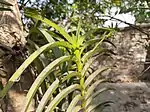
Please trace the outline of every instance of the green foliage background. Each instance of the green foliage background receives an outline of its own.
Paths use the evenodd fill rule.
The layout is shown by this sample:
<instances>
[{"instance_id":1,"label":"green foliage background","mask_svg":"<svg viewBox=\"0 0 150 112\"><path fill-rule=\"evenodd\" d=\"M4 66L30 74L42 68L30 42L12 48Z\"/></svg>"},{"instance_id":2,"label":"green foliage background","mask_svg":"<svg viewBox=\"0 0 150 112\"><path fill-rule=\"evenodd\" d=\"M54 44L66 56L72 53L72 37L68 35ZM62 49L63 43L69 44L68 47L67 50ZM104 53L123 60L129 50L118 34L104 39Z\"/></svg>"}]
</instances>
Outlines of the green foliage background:
<instances>
[{"instance_id":1,"label":"green foliage background","mask_svg":"<svg viewBox=\"0 0 150 112\"><path fill-rule=\"evenodd\" d=\"M87 112L92 112L97 110L102 111L103 108L109 105L113 101L100 102L96 102L96 99L99 99L99 95L104 91L108 90L111 88L96 89L97 86L106 80L97 78L102 72L112 68L107 66L103 68L99 67L96 71L92 67L92 63L98 58L103 55L107 54L107 56L114 54L109 48L103 47L103 43L106 42L114 46L110 41L109 38L113 36L115 29L111 28L106 28L102 26L106 20L100 17L108 16L109 12L112 7L116 7L120 8L119 13L125 13L129 12L133 13L138 21L143 17L146 21L149 16L149 9L142 9L146 4L149 8L149 1L134 0L131 6L131 1L124 2L120 0L101 0L100 2L93 0L77 0L70 4L65 0L57 1L53 0L49 1L44 1L41 3L37 1L33 3L29 1L20 0L19 2L21 11L25 11L22 14L22 19L24 22L24 28L27 34L26 38L28 42L26 46L29 56L24 62L16 71L9 80L6 85L0 93L1 98L5 97L9 90L27 67L31 65L35 68L36 72L34 75L35 79L27 94L25 106L22 112L27 112L29 106L33 98L37 95L37 104L36 112L54 112L52 111L61 112L76 112L80 111ZM26 6L28 2L31 6ZM137 2L135 9L135 2ZM6 5L8 3L1 3Z\"/></svg>"}]
</instances>

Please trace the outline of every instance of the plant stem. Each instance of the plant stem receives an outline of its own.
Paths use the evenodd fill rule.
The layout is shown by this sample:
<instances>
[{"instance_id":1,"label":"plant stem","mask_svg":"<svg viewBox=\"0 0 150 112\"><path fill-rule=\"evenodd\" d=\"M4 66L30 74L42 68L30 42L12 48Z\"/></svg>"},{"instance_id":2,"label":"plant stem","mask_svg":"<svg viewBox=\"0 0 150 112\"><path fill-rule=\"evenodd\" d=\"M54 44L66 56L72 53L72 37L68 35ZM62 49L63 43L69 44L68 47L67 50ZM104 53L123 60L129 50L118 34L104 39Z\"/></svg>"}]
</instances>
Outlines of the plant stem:
<instances>
[{"instance_id":1,"label":"plant stem","mask_svg":"<svg viewBox=\"0 0 150 112\"><path fill-rule=\"evenodd\" d=\"M79 59L77 63L78 71L78 72L80 75L80 82L81 90L81 94L83 98L82 103L82 105L81 105L83 109L83 112L86 112L85 105L86 103L85 98L84 100L86 90L84 84L85 80L85 76L81 73L82 68L83 70L83 65L80 59Z\"/></svg>"}]
</instances>

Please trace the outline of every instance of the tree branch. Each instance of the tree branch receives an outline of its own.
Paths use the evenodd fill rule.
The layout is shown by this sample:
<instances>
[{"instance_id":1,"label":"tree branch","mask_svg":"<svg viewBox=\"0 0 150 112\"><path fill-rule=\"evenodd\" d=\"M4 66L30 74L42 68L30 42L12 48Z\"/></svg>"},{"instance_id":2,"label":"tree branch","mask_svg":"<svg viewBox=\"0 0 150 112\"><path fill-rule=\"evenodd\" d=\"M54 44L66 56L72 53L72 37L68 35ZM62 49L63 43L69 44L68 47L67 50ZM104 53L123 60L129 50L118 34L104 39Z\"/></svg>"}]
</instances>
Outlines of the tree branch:
<instances>
[{"instance_id":1,"label":"tree branch","mask_svg":"<svg viewBox=\"0 0 150 112\"><path fill-rule=\"evenodd\" d=\"M105 16L108 17L111 19L113 19L121 22L126 24L130 26L130 27L135 29L148 36L149 37L150 36L148 32L146 32L139 27L140 26L134 25L132 24L127 22L114 17L107 15Z\"/></svg>"}]
</instances>

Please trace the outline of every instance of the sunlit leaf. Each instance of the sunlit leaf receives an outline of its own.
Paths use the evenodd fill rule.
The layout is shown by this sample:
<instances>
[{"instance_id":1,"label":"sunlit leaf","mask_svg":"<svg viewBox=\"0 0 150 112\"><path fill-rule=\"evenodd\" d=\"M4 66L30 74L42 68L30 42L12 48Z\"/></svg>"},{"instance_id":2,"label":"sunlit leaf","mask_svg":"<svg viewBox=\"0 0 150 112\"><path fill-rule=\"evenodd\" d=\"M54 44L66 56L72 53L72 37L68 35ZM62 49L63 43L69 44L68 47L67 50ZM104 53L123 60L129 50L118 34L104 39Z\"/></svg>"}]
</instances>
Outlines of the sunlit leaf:
<instances>
[{"instance_id":1,"label":"sunlit leaf","mask_svg":"<svg viewBox=\"0 0 150 112\"><path fill-rule=\"evenodd\" d=\"M82 99L82 96L80 95L76 95L71 102L69 106L70 107L68 107L66 112L75 112L73 110L78 102Z\"/></svg>"},{"instance_id":2,"label":"sunlit leaf","mask_svg":"<svg viewBox=\"0 0 150 112\"><path fill-rule=\"evenodd\" d=\"M87 108L87 112L92 112L92 110L93 110L100 106L109 106L107 105L111 106L109 105L115 102L110 101L106 101L104 102L98 102L93 105L91 105Z\"/></svg>"},{"instance_id":3,"label":"sunlit leaf","mask_svg":"<svg viewBox=\"0 0 150 112\"><path fill-rule=\"evenodd\" d=\"M97 69L94 73L90 74L90 76L86 79L85 83L85 87L88 87L91 83L96 77L98 75L104 71L109 69L111 67L105 67Z\"/></svg>"},{"instance_id":4,"label":"sunlit leaf","mask_svg":"<svg viewBox=\"0 0 150 112\"><path fill-rule=\"evenodd\" d=\"M95 99L99 99L100 96L99 95L103 92L104 92L112 89L109 88L103 88L95 92L86 100L86 105L85 106L87 109L90 104L92 105L92 100Z\"/></svg>"},{"instance_id":5,"label":"sunlit leaf","mask_svg":"<svg viewBox=\"0 0 150 112\"><path fill-rule=\"evenodd\" d=\"M38 109L37 107L36 112L42 112L45 107L45 106L49 100L54 91L56 90L59 85L59 81L57 78L51 85L46 92L42 98L39 105L38 104Z\"/></svg>"},{"instance_id":6,"label":"sunlit leaf","mask_svg":"<svg viewBox=\"0 0 150 112\"><path fill-rule=\"evenodd\" d=\"M46 67L44 69L38 76L30 88L28 94L27 92L26 103L24 107L25 109L24 108L23 112L26 112L32 99L34 96L37 90L46 77L49 75L53 68L60 64L61 63L66 61L70 59L70 56L65 56L61 57L57 59L52 62Z\"/></svg>"},{"instance_id":7,"label":"sunlit leaf","mask_svg":"<svg viewBox=\"0 0 150 112\"><path fill-rule=\"evenodd\" d=\"M111 0L112 2L113 3L117 5L118 6L122 5L121 4L121 0Z\"/></svg>"},{"instance_id":8,"label":"sunlit leaf","mask_svg":"<svg viewBox=\"0 0 150 112\"><path fill-rule=\"evenodd\" d=\"M87 90L87 92L85 96L85 99L89 98L90 94L91 96L93 92L98 86L100 84L107 81L108 80L102 79L100 80L99 80L93 83Z\"/></svg>"},{"instance_id":9,"label":"sunlit leaf","mask_svg":"<svg viewBox=\"0 0 150 112\"><path fill-rule=\"evenodd\" d=\"M33 28L30 30L30 34L35 33L41 34L45 39L46 37L46 40L50 43L55 42L55 41L51 36L46 30L47 29L34 28L36 27ZM56 58L60 57L62 55L61 52L57 46L56 48L54 48L52 49Z\"/></svg>"},{"instance_id":10,"label":"sunlit leaf","mask_svg":"<svg viewBox=\"0 0 150 112\"><path fill-rule=\"evenodd\" d=\"M78 106L75 107L72 112L80 112L81 109L82 111L82 107L78 105Z\"/></svg>"},{"instance_id":11,"label":"sunlit leaf","mask_svg":"<svg viewBox=\"0 0 150 112\"><path fill-rule=\"evenodd\" d=\"M80 85L76 84L72 85L61 91L52 101L52 103L51 101L47 108L45 112L53 112L53 111L62 99L64 98L70 93L77 89L80 89Z\"/></svg>"},{"instance_id":12,"label":"sunlit leaf","mask_svg":"<svg viewBox=\"0 0 150 112\"><path fill-rule=\"evenodd\" d=\"M62 82L62 83L66 81L67 80L68 80L73 77L79 77L79 73L75 71L74 71L70 73L69 72L67 76L63 77Z\"/></svg>"},{"instance_id":13,"label":"sunlit leaf","mask_svg":"<svg viewBox=\"0 0 150 112\"><path fill-rule=\"evenodd\" d=\"M72 39L68 33L62 28L57 25L53 22L49 20L46 18L40 17L42 16L35 14L37 13L30 12L25 13L26 16L34 18L43 22L50 26L51 26L57 30L58 31L60 31L58 32L64 36L65 39L66 37L66 39L69 43L73 44Z\"/></svg>"},{"instance_id":14,"label":"sunlit leaf","mask_svg":"<svg viewBox=\"0 0 150 112\"><path fill-rule=\"evenodd\" d=\"M71 47L68 43L64 42L57 42L53 43L47 44L43 46L39 49L37 50L27 58L24 62L17 70L12 76L9 80L8 82L2 91L0 91L0 97L4 97L12 86L20 76L23 72L36 58L43 52L48 49L53 48L59 46L63 46L68 48Z\"/></svg>"}]
</instances>

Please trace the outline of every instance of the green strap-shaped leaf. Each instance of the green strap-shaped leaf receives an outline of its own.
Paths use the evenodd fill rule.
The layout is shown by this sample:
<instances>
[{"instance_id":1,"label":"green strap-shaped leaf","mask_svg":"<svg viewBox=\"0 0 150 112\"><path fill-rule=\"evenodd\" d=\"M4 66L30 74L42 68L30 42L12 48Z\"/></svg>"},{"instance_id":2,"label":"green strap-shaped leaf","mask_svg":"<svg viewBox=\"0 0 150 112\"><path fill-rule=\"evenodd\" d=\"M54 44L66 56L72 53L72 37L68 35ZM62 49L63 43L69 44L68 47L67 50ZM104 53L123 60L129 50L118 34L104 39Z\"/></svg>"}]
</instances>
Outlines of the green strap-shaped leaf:
<instances>
[{"instance_id":1,"label":"green strap-shaped leaf","mask_svg":"<svg viewBox=\"0 0 150 112\"><path fill-rule=\"evenodd\" d=\"M55 42L55 41L48 32L44 29L39 29L43 35L47 40L49 43L54 42Z\"/></svg>"},{"instance_id":2,"label":"green strap-shaped leaf","mask_svg":"<svg viewBox=\"0 0 150 112\"><path fill-rule=\"evenodd\" d=\"M85 83L85 87L87 88L95 78L95 77L104 71L109 69L109 67L102 67L104 68L100 68L96 70L96 71L91 74L90 75L86 80Z\"/></svg>"},{"instance_id":3,"label":"green strap-shaped leaf","mask_svg":"<svg viewBox=\"0 0 150 112\"><path fill-rule=\"evenodd\" d=\"M83 108L80 106L76 106L73 110L72 112L81 112L79 111Z\"/></svg>"},{"instance_id":4,"label":"green strap-shaped leaf","mask_svg":"<svg viewBox=\"0 0 150 112\"><path fill-rule=\"evenodd\" d=\"M81 45L82 47L84 40L85 42L85 37L84 36L80 36L78 39L77 43L79 48Z\"/></svg>"},{"instance_id":5,"label":"green strap-shaped leaf","mask_svg":"<svg viewBox=\"0 0 150 112\"><path fill-rule=\"evenodd\" d=\"M81 47L80 56L82 54L86 47L87 48L89 46L94 44L100 41L100 39L92 39L86 42L84 42L82 49ZM85 38L85 37L84 36L84 38Z\"/></svg>"},{"instance_id":6,"label":"green strap-shaped leaf","mask_svg":"<svg viewBox=\"0 0 150 112\"><path fill-rule=\"evenodd\" d=\"M57 78L51 85L46 92L42 98L39 105L38 104L38 109L37 107L36 112L42 112L45 107L45 106L54 92L57 88L59 84L59 80Z\"/></svg>"},{"instance_id":7,"label":"green strap-shaped leaf","mask_svg":"<svg viewBox=\"0 0 150 112\"><path fill-rule=\"evenodd\" d=\"M76 76L76 77L80 76L78 72L74 71L70 73L62 79L62 83L71 78Z\"/></svg>"},{"instance_id":8,"label":"green strap-shaped leaf","mask_svg":"<svg viewBox=\"0 0 150 112\"><path fill-rule=\"evenodd\" d=\"M85 42L84 45L85 48L95 43L100 41L102 39L99 38L95 38L97 39L90 39L90 40Z\"/></svg>"},{"instance_id":9,"label":"green strap-shaped leaf","mask_svg":"<svg viewBox=\"0 0 150 112\"><path fill-rule=\"evenodd\" d=\"M75 112L73 110L78 102L82 99L82 96L80 95L76 95L71 102L66 112Z\"/></svg>"},{"instance_id":10,"label":"green strap-shaped leaf","mask_svg":"<svg viewBox=\"0 0 150 112\"><path fill-rule=\"evenodd\" d=\"M72 38L72 42L74 50L76 47L77 49L78 44L77 46L77 38L73 33L72 36L71 35Z\"/></svg>"},{"instance_id":11,"label":"green strap-shaped leaf","mask_svg":"<svg viewBox=\"0 0 150 112\"><path fill-rule=\"evenodd\" d=\"M26 112L28 108L30 103L39 87L44 80L50 73L53 69L55 67L61 63L66 61L70 59L70 56L63 56L57 59L52 62L45 68L44 69L38 76L30 88L29 92L27 93L26 102L24 108L22 112Z\"/></svg>"},{"instance_id":12,"label":"green strap-shaped leaf","mask_svg":"<svg viewBox=\"0 0 150 112\"><path fill-rule=\"evenodd\" d=\"M101 83L105 82L107 80L103 79L101 80L99 80L94 83L89 87L85 96L85 99L88 99L90 95L92 95L93 92L97 86Z\"/></svg>"},{"instance_id":13,"label":"green strap-shaped leaf","mask_svg":"<svg viewBox=\"0 0 150 112\"><path fill-rule=\"evenodd\" d=\"M99 46L103 41L106 37L104 33L104 36L102 38L96 45L93 49L89 51L83 56L81 60L82 60L83 64L84 63L90 58L92 57L90 56L92 56L99 51L100 47L99 49L97 49ZM103 49L102 48L102 50L103 50ZM97 50L98 50L98 51L97 52Z\"/></svg>"},{"instance_id":14,"label":"green strap-shaped leaf","mask_svg":"<svg viewBox=\"0 0 150 112\"><path fill-rule=\"evenodd\" d=\"M66 42L57 42L53 43L50 43L45 45L39 49L37 50L27 58L24 62L16 71L9 80L8 82L2 91L0 91L0 97L4 97L7 93L14 83L20 76L27 67L39 56L42 52L46 50L54 47L61 46L69 48L71 47L70 44L69 44Z\"/></svg>"},{"instance_id":15,"label":"green strap-shaped leaf","mask_svg":"<svg viewBox=\"0 0 150 112\"><path fill-rule=\"evenodd\" d=\"M76 84L72 85L66 88L59 93L52 101L52 103L51 101L47 108L45 112L53 112L53 111L63 98L64 98L70 93L77 89L80 89L80 85Z\"/></svg>"},{"instance_id":16,"label":"green strap-shaped leaf","mask_svg":"<svg viewBox=\"0 0 150 112\"><path fill-rule=\"evenodd\" d=\"M30 12L25 13L26 16L31 17L35 19L39 20L48 25L54 28L58 31L59 31L60 34L64 36L64 37L69 43L73 44L72 41L72 39L68 33L62 28L57 25L53 22L51 21L46 18L40 17L42 16L35 14L37 13Z\"/></svg>"},{"instance_id":17,"label":"green strap-shaped leaf","mask_svg":"<svg viewBox=\"0 0 150 112\"><path fill-rule=\"evenodd\" d=\"M112 2L113 3L117 5L118 6L122 5L121 4L121 0L111 0Z\"/></svg>"},{"instance_id":18,"label":"green strap-shaped leaf","mask_svg":"<svg viewBox=\"0 0 150 112\"><path fill-rule=\"evenodd\" d=\"M78 23L76 34L77 39L79 37L80 37L81 24L81 18Z\"/></svg>"},{"instance_id":19,"label":"green strap-shaped leaf","mask_svg":"<svg viewBox=\"0 0 150 112\"><path fill-rule=\"evenodd\" d=\"M84 76L90 66L99 56L98 54L97 56L90 58L85 64L81 72Z\"/></svg>"},{"instance_id":20,"label":"green strap-shaped leaf","mask_svg":"<svg viewBox=\"0 0 150 112\"><path fill-rule=\"evenodd\" d=\"M113 28L106 28L103 27L99 28L95 28L88 32L87 31L85 35L83 36L88 37L90 36L92 38L93 36L93 38L98 35L100 34L100 35L104 33L105 32L114 32L116 30Z\"/></svg>"},{"instance_id":21,"label":"green strap-shaped leaf","mask_svg":"<svg viewBox=\"0 0 150 112\"><path fill-rule=\"evenodd\" d=\"M53 31L48 31L50 30L46 31L54 38L59 41L64 41L64 38L63 38L57 33Z\"/></svg>"},{"instance_id":22,"label":"green strap-shaped leaf","mask_svg":"<svg viewBox=\"0 0 150 112\"><path fill-rule=\"evenodd\" d=\"M33 33L37 33L41 35L45 38L46 38L46 40L50 43L55 42L55 41L51 36L46 30L47 29L42 29L34 27L32 28L31 29L29 33L31 34ZM61 52L57 46L56 48L54 48L52 49L56 58L60 57L61 56Z\"/></svg>"},{"instance_id":23,"label":"green strap-shaped leaf","mask_svg":"<svg viewBox=\"0 0 150 112\"><path fill-rule=\"evenodd\" d=\"M44 68L47 64L48 66L49 61L48 63L47 59L44 54L41 54L38 59L35 59L34 62L37 67L38 70L36 71L39 71L39 69L42 70L39 72L37 73L40 73L43 69L42 68ZM30 44L30 47L28 48L32 49L29 51L33 50L31 51L39 50L39 46L33 41L29 39L28 40L28 44ZM42 67L40 68L38 67ZM53 48L52 47L52 49L53 49ZM40 64L41 64L42 65L40 65Z\"/></svg>"},{"instance_id":24,"label":"green strap-shaped leaf","mask_svg":"<svg viewBox=\"0 0 150 112\"><path fill-rule=\"evenodd\" d=\"M96 54L100 54L106 52L106 49L102 48L98 48L98 49L88 51L82 58L82 62L85 64L87 60L91 58L92 56Z\"/></svg>"},{"instance_id":25,"label":"green strap-shaped leaf","mask_svg":"<svg viewBox=\"0 0 150 112\"><path fill-rule=\"evenodd\" d=\"M106 32L104 32L103 36L102 36L100 41L95 45L95 47L84 55L81 60L82 60L83 63L85 63L90 57L91 59L91 55L92 56L96 53L98 53L99 49L98 48L99 46L106 38L111 37L112 33L113 32L109 32L106 36ZM98 50L98 51L97 52L97 50ZM81 52L82 52L82 51L81 50Z\"/></svg>"},{"instance_id":26,"label":"green strap-shaped leaf","mask_svg":"<svg viewBox=\"0 0 150 112\"><path fill-rule=\"evenodd\" d=\"M87 112L93 112L93 110L100 106L103 106L101 107L105 106L104 107L110 105L109 106L111 105L109 104L114 102L111 101L108 101L104 102L100 102L94 103L87 108Z\"/></svg>"},{"instance_id":27,"label":"green strap-shaped leaf","mask_svg":"<svg viewBox=\"0 0 150 112\"><path fill-rule=\"evenodd\" d=\"M30 29L29 35L33 33L37 33L41 35L45 38L46 38L46 40L50 43L55 42L55 41L50 35L47 31L46 33L46 29L36 28L38 27L34 27Z\"/></svg>"},{"instance_id":28,"label":"green strap-shaped leaf","mask_svg":"<svg viewBox=\"0 0 150 112\"><path fill-rule=\"evenodd\" d=\"M85 37L80 35L81 29L82 31L81 24L81 20L79 20L77 29L76 33L77 41L76 39L77 45L77 47L80 47L85 39Z\"/></svg>"},{"instance_id":29,"label":"green strap-shaped leaf","mask_svg":"<svg viewBox=\"0 0 150 112\"><path fill-rule=\"evenodd\" d=\"M92 101L95 97L96 99L96 95L97 97L100 93L110 90L109 88L103 88L95 92L86 100L86 104L85 107L88 108L88 106Z\"/></svg>"},{"instance_id":30,"label":"green strap-shaped leaf","mask_svg":"<svg viewBox=\"0 0 150 112\"><path fill-rule=\"evenodd\" d=\"M100 38L95 38L97 39L92 39L84 43L83 47L81 48L80 55L82 54L86 47L87 48L89 46L98 42L102 39ZM114 47L116 48L116 47L111 41L107 40L104 40L102 41L110 44Z\"/></svg>"}]
</instances>

